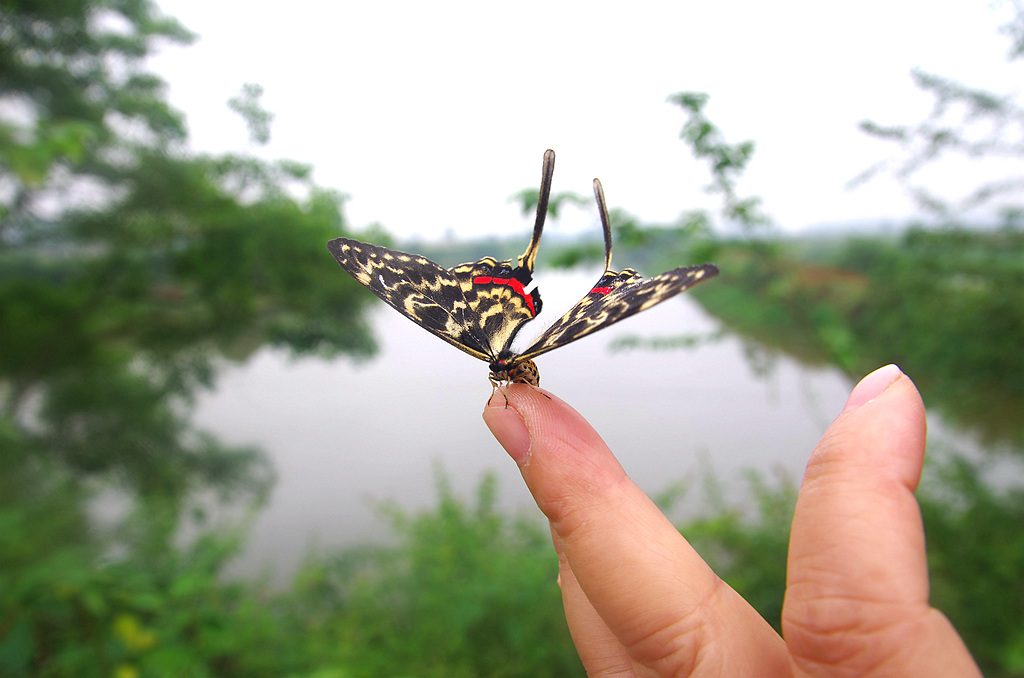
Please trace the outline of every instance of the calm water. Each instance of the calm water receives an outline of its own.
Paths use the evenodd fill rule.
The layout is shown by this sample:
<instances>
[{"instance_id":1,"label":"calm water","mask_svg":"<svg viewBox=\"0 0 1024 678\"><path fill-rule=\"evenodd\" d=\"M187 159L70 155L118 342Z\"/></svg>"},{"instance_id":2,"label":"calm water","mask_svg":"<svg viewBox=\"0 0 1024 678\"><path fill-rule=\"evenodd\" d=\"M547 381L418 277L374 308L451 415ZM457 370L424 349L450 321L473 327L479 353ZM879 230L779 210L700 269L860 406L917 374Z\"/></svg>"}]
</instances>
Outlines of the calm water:
<instances>
[{"instance_id":1,"label":"calm water","mask_svg":"<svg viewBox=\"0 0 1024 678\"><path fill-rule=\"evenodd\" d=\"M195 423L230 443L259 445L270 455L279 476L270 503L256 520L246 552L235 571L248 575L269 568L279 577L287 576L311 546L330 547L388 538L386 526L374 513L373 501L392 500L409 510L435 505L435 470L440 464L459 493L469 497L486 470L497 472L503 507L536 511L516 467L489 434L479 415L491 392L485 364L457 351L382 304L374 304L372 320L382 349L374 360L358 364L349 361L292 360L280 353L266 350L247 363L223 370L216 391L199 399ZM783 472L799 480L807 457L828 422L840 411L852 385L838 370L806 367L787 357L766 355L737 337L725 334L691 349L610 351L610 344L623 337L670 338L691 334L714 336L721 327L695 303L684 295L539 359L543 386L574 406L597 428L635 482L651 494L710 468L733 497L743 497L742 469ZM546 312L520 332L524 346L576 300L598 275L591 272L548 276L542 281Z\"/></svg>"}]
</instances>

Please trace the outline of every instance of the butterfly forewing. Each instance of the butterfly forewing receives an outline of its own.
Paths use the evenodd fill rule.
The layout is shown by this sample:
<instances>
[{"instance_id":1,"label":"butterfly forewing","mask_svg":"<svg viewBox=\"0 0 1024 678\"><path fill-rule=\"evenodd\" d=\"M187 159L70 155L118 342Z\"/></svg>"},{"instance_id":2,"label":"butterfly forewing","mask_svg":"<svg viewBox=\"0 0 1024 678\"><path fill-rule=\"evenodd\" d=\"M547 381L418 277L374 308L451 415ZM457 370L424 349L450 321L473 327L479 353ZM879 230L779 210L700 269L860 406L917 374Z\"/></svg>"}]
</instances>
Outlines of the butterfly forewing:
<instances>
[{"instance_id":1,"label":"butterfly forewing","mask_svg":"<svg viewBox=\"0 0 1024 678\"><path fill-rule=\"evenodd\" d=\"M483 360L490 360L488 342L476 334L467 320L468 303L463 292L460 279L450 271L421 256L406 253L345 238L338 238L328 242L328 249L340 265L358 281L395 309L420 326L464 351Z\"/></svg>"},{"instance_id":2,"label":"butterfly forewing","mask_svg":"<svg viewBox=\"0 0 1024 678\"><path fill-rule=\"evenodd\" d=\"M620 273L607 271L590 292L539 337L519 358L523 360L530 359L581 338L664 301L686 290L699 282L717 274L719 270L711 264L672 270L649 279L643 278L633 270L627 269Z\"/></svg>"},{"instance_id":3,"label":"butterfly forewing","mask_svg":"<svg viewBox=\"0 0 1024 678\"><path fill-rule=\"evenodd\" d=\"M534 318L541 308L541 299L538 290L527 291L545 219L554 166L555 153L549 149L544 155L542 178L534 230L529 244L515 267L511 261L498 261L491 257L445 269L424 257L344 238L336 238L328 243L328 249L344 269L383 300L415 323L465 352L489 363L508 348L521 326Z\"/></svg>"},{"instance_id":4,"label":"butterfly forewing","mask_svg":"<svg viewBox=\"0 0 1024 678\"><path fill-rule=\"evenodd\" d=\"M673 297L700 282L718 274L718 267L709 264L675 269L646 280L633 269L625 269L620 273L611 270L612 242L610 222L600 180L594 179L594 189L602 222L605 246L605 272L588 293L553 325L546 330L528 349L514 359L515 363L526 361L588 335Z\"/></svg>"}]
</instances>

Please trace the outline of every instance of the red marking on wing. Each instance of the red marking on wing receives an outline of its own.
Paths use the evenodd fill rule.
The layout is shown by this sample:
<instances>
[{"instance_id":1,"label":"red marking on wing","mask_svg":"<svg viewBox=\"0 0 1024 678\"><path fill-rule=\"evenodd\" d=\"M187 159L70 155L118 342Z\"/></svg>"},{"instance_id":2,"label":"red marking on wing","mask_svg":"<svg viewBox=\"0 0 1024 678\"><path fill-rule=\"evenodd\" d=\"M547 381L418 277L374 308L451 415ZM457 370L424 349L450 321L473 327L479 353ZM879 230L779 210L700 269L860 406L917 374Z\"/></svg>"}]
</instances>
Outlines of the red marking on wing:
<instances>
[{"instance_id":1,"label":"red marking on wing","mask_svg":"<svg viewBox=\"0 0 1024 678\"><path fill-rule=\"evenodd\" d=\"M612 287L596 287L591 290L590 294L591 293L596 293L604 295L608 294L612 291Z\"/></svg>"},{"instance_id":2,"label":"red marking on wing","mask_svg":"<svg viewBox=\"0 0 1024 678\"><path fill-rule=\"evenodd\" d=\"M524 299L530 310L532 315L536 314L534 303L532 296L526 294L523 284L518 280L514 278L503 279L486 276L481 276L473 279L473 284L485 284L508 285Z\"/></svg>"}]
</instances>

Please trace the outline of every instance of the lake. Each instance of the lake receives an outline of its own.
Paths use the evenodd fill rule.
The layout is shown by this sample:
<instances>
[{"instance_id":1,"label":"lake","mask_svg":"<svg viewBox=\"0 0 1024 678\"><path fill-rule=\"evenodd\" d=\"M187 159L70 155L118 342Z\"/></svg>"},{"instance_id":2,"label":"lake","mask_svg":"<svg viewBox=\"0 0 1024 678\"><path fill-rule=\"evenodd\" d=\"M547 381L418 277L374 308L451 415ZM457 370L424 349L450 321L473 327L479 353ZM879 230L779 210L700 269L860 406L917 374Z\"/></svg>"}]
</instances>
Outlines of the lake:
<instances>
[{"instance_id":1,"label":"lake","mask_svg":"<svg viewBox=\"0 0 1024 678\"><path fill-rule=\"evenodd\" d=\"M233 572L246 575L267 571L279 580L293 571L311 546L330 548L388 539L388 528L374 513L374 501L389 500L411 511L436 505L435 477L440 466L459 495L471 497L483 474L491 470L498 475L502 508L538 512L512 461L490 435L480 416L491 393L486 365L425 332L381 302L369 311L380 351L372 361L295 359L274 350L261 351L245 364L226 366L219 374L215 391L199 396L193 422L228 443L257 445L267 452L279 476L269 503L255 520L249 541ZM685 294L538 359L542 386L572 405L596 427L631 477L648 493L659 493L675 482L698 478L704 470L713 471L730 498L744 497L744 469L787 474L798 482L807 458L827 424L841 410L853 383L837 369L810 367L722 331L720 324ZM599 275L592 271L543 276L544 312L520 331L523 347L577 300ZM628 338L671 340L690 335L703 338L693 347L668 350L611 350ZM942 424L931 420L932 434Z\"/></svg>"}]
</instances>

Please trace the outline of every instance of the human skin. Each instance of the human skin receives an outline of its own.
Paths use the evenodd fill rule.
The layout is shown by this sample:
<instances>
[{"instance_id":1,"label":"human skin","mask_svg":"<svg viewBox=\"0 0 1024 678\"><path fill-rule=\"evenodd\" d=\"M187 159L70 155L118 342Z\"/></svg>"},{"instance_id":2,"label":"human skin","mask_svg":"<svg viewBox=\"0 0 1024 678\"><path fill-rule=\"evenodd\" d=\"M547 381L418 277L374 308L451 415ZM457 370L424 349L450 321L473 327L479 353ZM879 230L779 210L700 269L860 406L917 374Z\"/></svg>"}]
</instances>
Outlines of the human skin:
<instances>
[{"instance_id":1,"label":"human skin","mask_svg":"<svg viewBox=\"0 0 1024 678\"><path fill-rule=\"evenodd\" d=\"M860 382L811 455L799 494L791 534L781 638L747 602L718 577L653 503L629 478L600 437L580 415L552 394L519 384L493 395L483 414L486 424L518 466L540 510L548 518L559 561L559 578L567 622L589 676L821 676L898 676L902 678L982 675L946 616L928 605L929 588L921 516L914 494L924 459L926 433L925 410L915 385L892 364L873 372Z\"/></svg>"}]
</instances>

